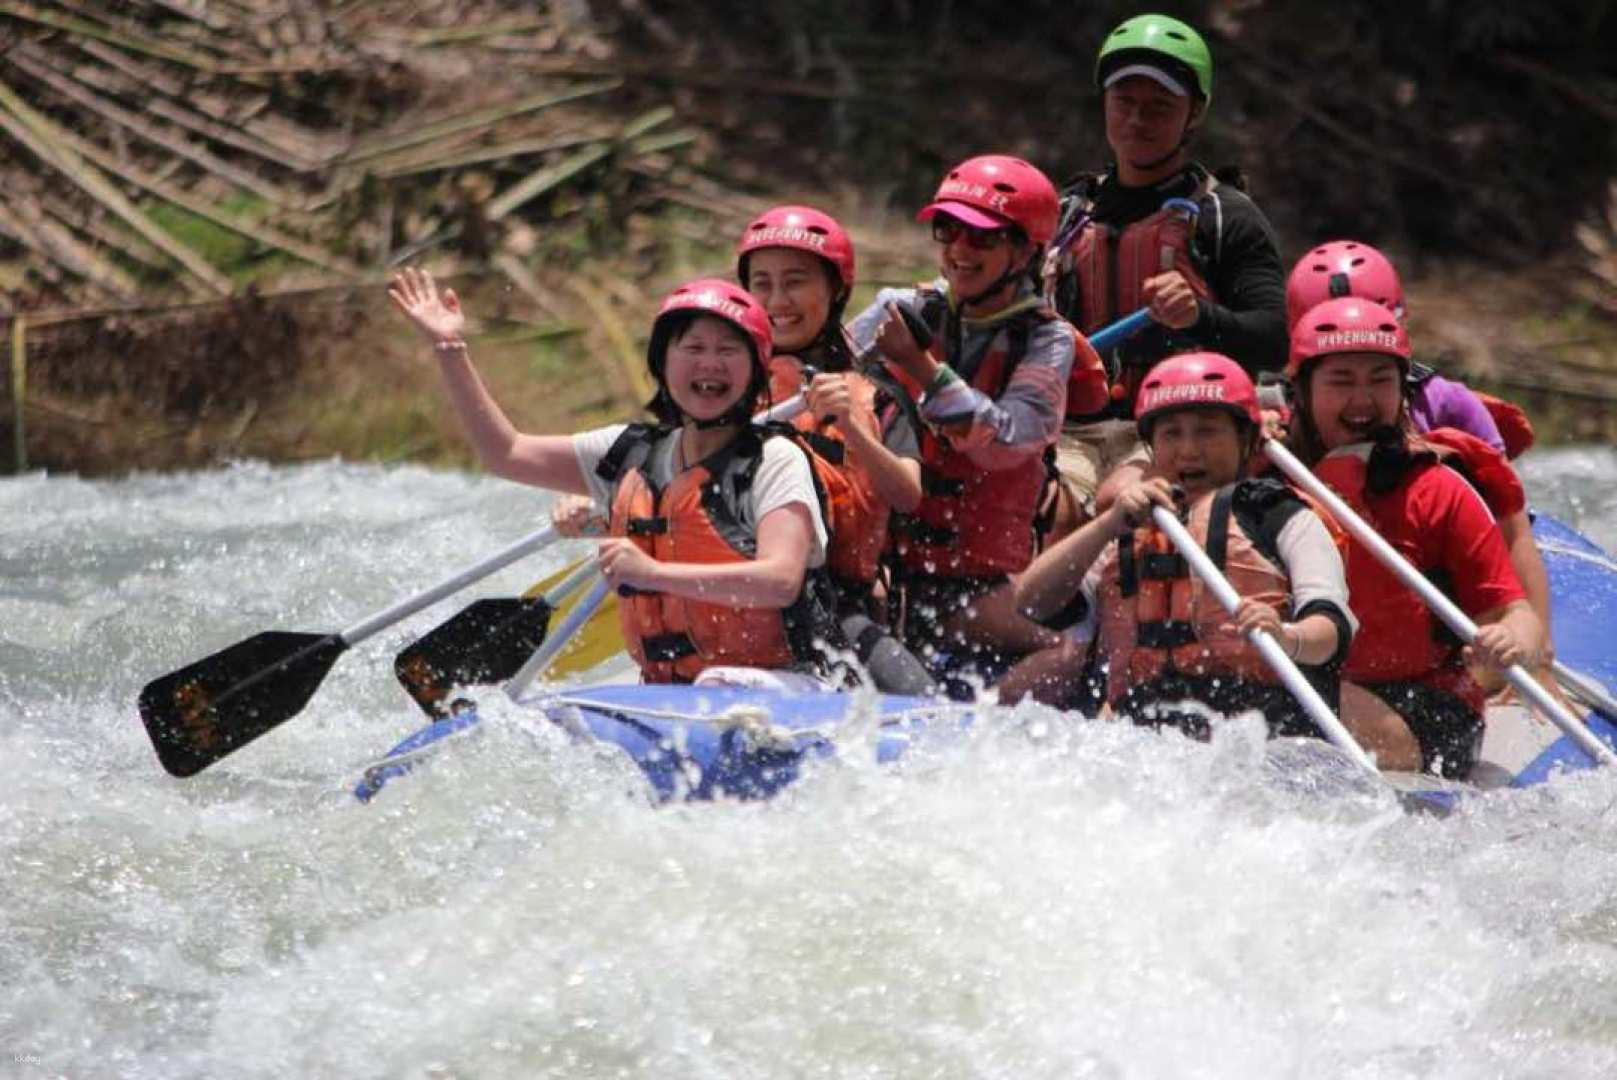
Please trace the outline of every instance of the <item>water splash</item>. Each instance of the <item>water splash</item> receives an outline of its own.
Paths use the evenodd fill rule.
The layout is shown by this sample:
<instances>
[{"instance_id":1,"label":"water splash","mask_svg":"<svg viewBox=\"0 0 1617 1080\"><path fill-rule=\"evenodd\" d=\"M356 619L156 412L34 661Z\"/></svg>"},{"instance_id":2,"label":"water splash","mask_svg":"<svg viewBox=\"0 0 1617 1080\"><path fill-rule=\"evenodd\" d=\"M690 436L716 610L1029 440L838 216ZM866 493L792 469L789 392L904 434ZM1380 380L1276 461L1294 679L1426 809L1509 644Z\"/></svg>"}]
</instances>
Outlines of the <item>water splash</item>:
<instances>
[{"instance_id":1,"label":"water splash","mask_svg":"<svg viewBox=\"0 0 1617 1080\"><path fill-rule=\"evenodd\" d=\"M337 629L533 528L545 500L498 482L419 470L324 463L94 482L33 476L0 483L0 760L8 765L0 822L0 1045L13 1075L462 1077L631 1076L1607 1076L1617 1069L1617 879L1614 779L1594 774L1474 800L1445 822L1403 815L1383 791L1339 783L1329 798L1276 765L1256 723L1227 724L1209 747L1119 726L1080 723L1028 704L887 770L851 759L822 763L774 802L653 808L630 767L611 753L583 751L492 698L480 733L364 808L346 794L358 768L419 722L388 670L406 627L342 659L304 714L192 781L162 775L133 712L146 679L262 628ZM1527 458L1534 492L1604 543L1617 542L1611 451L1571 451ZM484 593L515 592L575 552L542 555L488 583Z\"/></svg>"}]
</instances>

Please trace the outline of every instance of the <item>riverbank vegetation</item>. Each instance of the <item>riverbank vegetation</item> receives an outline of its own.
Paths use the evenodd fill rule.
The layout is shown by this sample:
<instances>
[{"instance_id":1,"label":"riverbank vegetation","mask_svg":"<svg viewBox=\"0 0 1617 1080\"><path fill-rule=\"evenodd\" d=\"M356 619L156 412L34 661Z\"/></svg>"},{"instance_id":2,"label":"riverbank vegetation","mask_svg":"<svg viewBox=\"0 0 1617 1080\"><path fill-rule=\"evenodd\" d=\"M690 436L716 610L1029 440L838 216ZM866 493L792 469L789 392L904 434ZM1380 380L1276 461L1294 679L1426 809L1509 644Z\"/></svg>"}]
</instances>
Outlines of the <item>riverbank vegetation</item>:
<instances>
[{"instance_id":1,"label":"riverbank vegetation","mask_svg":"<svg viewBox=\"0 0 1617 1080\"><path fill-rule=\"evenodd\" d=\"M447 0L158 0L124 3L36 0L0 9L0 307L9 374L0 393L0 467L10 465L19 417L30 464L87 473L197 465L240 455L285 460L322 456L465 463L431 370L381 294L390 267L412 262L454 281L479 319L472 344L501 397L524 426L562 429L624 414L645 398L641 335L658 292L683 275L728 268L730 242L750 213L782 199L825 204L854 226L864 282L906 282L925 272L930 252L906 218L948 162L977 149L1017 151L1062 176L1104 160L1088 66L1103 32L1137 5L1028 0L1007 20L1002 4L709 3L660 12L641 0ZM1214 105L1198 152L1210 165L1239 165L1294 257L1309 241L1349 234L1389 247L1412 272L1414 329L1423 357L1524 400L1552 438L1617 438L1617 83L1608 66L1617 20L1613 3L1341 4L1231 0L1157 5L1207 26L1218 61Z\"/></svg>"}]
</instances>

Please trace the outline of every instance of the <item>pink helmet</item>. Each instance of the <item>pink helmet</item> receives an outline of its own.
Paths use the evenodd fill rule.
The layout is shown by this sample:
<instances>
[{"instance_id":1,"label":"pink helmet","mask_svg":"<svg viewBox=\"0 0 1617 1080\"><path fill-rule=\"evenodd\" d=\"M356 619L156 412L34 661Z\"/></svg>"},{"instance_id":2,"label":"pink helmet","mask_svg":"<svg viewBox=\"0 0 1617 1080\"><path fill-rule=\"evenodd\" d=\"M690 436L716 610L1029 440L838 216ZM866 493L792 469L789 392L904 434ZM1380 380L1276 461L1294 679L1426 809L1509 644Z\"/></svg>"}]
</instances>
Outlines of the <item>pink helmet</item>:
<instances>
[{"instance_id":1,"label":"pink helmet","mask_svg":"<svg viewBox=\"0 0 1617 1080\"><path fill-rule=\"evenodd\" d=\"M1389 356L1397 359L1405 377L1410 369L1411 348L1407 332L1392 310L1372 301L1349 297L1329 300L1308 310L1292 328L1290 351L1286 372L1293 380L1299 379L1307 365L1320 358L1337 353L1369 353Z\"/></svg>"},{"instance_id":2,"label":"pink helmet","mask_svg":"<svg viewBox=\"0 0 1617 1080\"><path fill-rule=\"evenodd\" d=\"M1135 402L1135 419L1141 438L1148 440L1155 421L1168 413L1187 408L1221 408L1235 415L1238 421L1261 426L1261 413L1257 391L1250 377L1236 361L1216 352L1195 352L1168 357L1152 368L1142 383Z\"/></svg>"},{"instance_id":3,"label":"pink helmet","mask_svg":"<svg viewBox=\"0 0 1617 1080\"><path fill-rule=\"evenodd\" d=\"M653 323L647 361L653 376L661 383L669 333L670 316L680 312L692 312L721 319L741 330L752 348L755 373L763 372L771 354L773 345L770 319L760 304L748 293L732 282L715 278L702 278L680 285L668 294L664 300Z\"/></svg>"},{"instance_id":4,"label":"pink helmet","mask_svg":"<svg viewBox=\"0 0 1617 1080\"><path fill-rule=\"evenodd\" d=\"M1400 279L1391 262L1375 247L1358 241L1340 240L1320 245L1297 262L1288 279L1286 292L1288 325L1294 326L1299 318L1315 306L1333 298L1354 297L1370 300L1390 310L1400 321L1405 317L1404 297Z\"/></svg>"},{"instance_id":5,"label":"pink helmet","mask_svg":"<svg viewBox=\"0 0 1617 1080\"><path fill-rule=\"evenodd\" d=\"M1003 155L984 155L967 160L951 170L942 181L932 201L917 214L917 221L927 221L941 211L973 227L991 229L1015 224L1036 245L1043 246L1053 238L1059 214L1059 200L1055 187L1042 171L1020 158Z\"/></svg>"},{"instance_id":6,"label":"pink helmet","mask_svg":"<svg viewBox=\"0 0 1617 1080\"><path fill-rule=\"evenodd\" d=\"M746 227L736 248L738 279L746 286L748 257L754 251L766 248L786 248L804 251L824 259L836 270L844 296L855 285L855 256L852 242L844 228L831 215L807 206L784 205L771 208L760 215Z\"/></svg>"}]
</instances>

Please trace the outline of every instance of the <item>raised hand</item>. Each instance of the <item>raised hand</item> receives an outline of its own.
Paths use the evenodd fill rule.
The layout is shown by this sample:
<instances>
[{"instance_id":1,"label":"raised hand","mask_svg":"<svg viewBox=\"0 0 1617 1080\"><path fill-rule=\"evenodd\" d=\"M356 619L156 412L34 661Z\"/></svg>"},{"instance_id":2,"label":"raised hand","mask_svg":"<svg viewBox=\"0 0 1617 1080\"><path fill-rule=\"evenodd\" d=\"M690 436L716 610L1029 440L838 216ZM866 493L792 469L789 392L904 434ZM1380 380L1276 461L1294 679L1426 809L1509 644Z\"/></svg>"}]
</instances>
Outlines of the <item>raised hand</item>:
<instances>
[{"instance_id":1,"label":"raised hand","mask_svg":"<svg viewBox=\"0 0 1617 1080\"><path fill-rule=\"evenodd\" d=\"M441 294L431 274L423 270L407 269L395 275L388 291L389 296L397 307L433 345L448 342L462 342L466 321L458 297L453 289L444 289Z\"/></svg>"}]
</instances>

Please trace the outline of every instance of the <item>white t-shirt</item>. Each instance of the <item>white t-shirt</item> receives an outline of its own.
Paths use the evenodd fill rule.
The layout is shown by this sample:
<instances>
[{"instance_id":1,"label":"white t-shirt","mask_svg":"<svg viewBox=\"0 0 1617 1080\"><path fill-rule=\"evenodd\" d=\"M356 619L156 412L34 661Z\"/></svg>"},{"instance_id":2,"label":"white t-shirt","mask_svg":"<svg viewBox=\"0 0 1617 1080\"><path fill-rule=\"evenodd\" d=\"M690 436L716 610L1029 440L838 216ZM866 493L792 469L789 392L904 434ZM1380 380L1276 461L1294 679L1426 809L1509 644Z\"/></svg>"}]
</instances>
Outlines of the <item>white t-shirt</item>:
<instances>
[{"instance_id":1,"label":"white t-shirt","mask_svg":"<svg viewBox=\"0 0 1617 1080\"><path fill-rule=\"evenodd\" d=\"M809 569L824 565L828 537L815 490L811 468L804 452L785 437L767 438L749 492L744 496L750 503L751 520L759 523L773 510L796 502L807 508L813 523L813 536L807 563ZM627 424L617 424L573 435L572 444L581 471L598 508L604 513L609 510L614 490L612 484L597 475L596 468L626 428ZM642 468L647 477L660 490L668 485L674 476L673 463L677 440L670 438L656 444Z\"/></svg>"}]
</instances>

